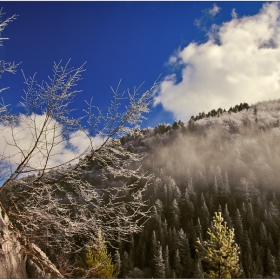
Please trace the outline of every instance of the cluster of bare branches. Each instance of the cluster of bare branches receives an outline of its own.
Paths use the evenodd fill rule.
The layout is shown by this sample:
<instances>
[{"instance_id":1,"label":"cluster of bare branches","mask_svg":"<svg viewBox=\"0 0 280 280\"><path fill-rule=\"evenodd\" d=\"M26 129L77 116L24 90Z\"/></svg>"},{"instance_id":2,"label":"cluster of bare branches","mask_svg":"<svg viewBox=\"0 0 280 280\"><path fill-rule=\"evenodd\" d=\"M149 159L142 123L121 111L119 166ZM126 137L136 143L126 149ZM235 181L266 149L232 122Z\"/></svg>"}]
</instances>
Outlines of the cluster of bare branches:
<instances>
[{"instance_id":1,"label":"cluster of bare branches","mask_svg":"<svg viewBox=\"0 0 280 280\"><path fill-rule=\"evenodd\" d=\"M66 254L80 251L88 241L96 240L99 228L108 242L124 240L129 234L140 231L149 216L149 210L142 196L151 176L141 173L140 163L142 155L130 152L121 145L119 137L125 133L133 133L143 118L143 113L148 113L151 100L151 94L156 84L142 94L138 94L140 88L134 88L133 93L127 92L119 93L118 88L113 91L113 100L106 114L93 106L92 100L87 102L88 108L85 112L88 119L88 127L82 125L83 118L75 118L71 116L73 99L81 92L75 89L85 67L71 68L68 61L64 67L61 62L53 66L53 75L39 84L34 76L29 78L24 77L26 88L21 104L25 113L13 114L4 103L0 104L1 117L0 121L1 143L0 158L1 174L0 200L14 227L21 232L23 246L33 242L46 252L58 252ZM100 171L100 181L88 180L86 174L91 174L93 166L98 166ZM16 18L16 14L0 24L0 35L7 24ZM114 186L108 183L107 178L115 178L117 182ZM17 65L11 64L5 71L13 72ZM84 145L74 145L80 140ZM100 141L96 146L96 139ZM125 106L121 105L124 100Z\"/></svg>"},{"instance_id":2,"label":"cluster of bare branches","mask_svg":"<svg viewBox=\"0 0 280 280\"><path fill-rule=\"evenodd\" d=\"M11 62L7 62L3 60L0 59L0 73L8 72L14 74L15 74L17 66L19 65L19 63ZM5 20L0 22L0 46L4 45L3 44L3 41L9 39L4 37L3 38L2 33L3 31L8 24L17 18L17 15L15 14L10 17L6 18ZM1 7L0 12L0 20L5 13L3 13L3 9ZM9 88L2 88L0 91L1 92ZM1 105L0 113L5 107L6 106L2 107Z\"/></svg>"}]
</instances>

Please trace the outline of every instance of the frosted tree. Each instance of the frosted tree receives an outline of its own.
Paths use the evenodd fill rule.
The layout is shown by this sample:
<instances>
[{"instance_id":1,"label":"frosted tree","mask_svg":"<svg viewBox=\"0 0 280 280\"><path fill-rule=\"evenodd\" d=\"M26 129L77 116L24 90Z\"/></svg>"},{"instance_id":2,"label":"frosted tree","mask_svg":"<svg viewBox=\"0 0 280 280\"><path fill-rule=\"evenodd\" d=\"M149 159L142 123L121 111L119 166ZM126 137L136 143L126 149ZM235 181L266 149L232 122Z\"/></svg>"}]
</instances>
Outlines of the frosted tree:
<instances>
[{"instance_id":1,"label":"frosted tree","mask_svg":"<svg viewBox=\"0 0 280 280\"><path fill-rule=\"evenodd\" d=\"M215 212L215 215L213 219L213 229L208 228L207 232L209 236L209 240L201 242L198 238L197 243L197 248L196 250L201 259L205 264L206 272L206 276L210 278L236 278L241 274L241 270L239 264L239 246L235 243L234 238L234 230L227 227L221 215L221 212Z\"/></svg>"},{"instance_id":2,"label":"frosted tree","mask_svg":"<svg viewBox=\"0 0 280 280\"><path fill-rule=\"evenodd\" d=\"M158 246L156 254L155 254L153 259L154 261L154 277L157 278L162 279L166 278L165 269L165 263L162 254L162 247L158 241Z\"/></svg>"},{"instance_id":3,"label":"frosted tree","mask_svg":"<svg viewBox=\"0 0 280 280\"><path fill-rule=\"evenodd\" d=\"M37 82L35 75L29 78L24 75L26 88L22 97L21 106L26 112L14 113L2 102L0 109L1 148L0 153L1 178L0 199L1 205L8 216L15 234L21 237L21 243L28 255L37 255L36 250L29 244L35 244L42 248L48 255L59 252L66 257L72 253L80 252L88 242L98 242L98 228L102 231L106 242L125 240L133 233L140 231L149 216L149 210L142 196L151 176L142 172L140 162L144 158L140 154L129 151L125 145L121 145L120 138L124 134L141 135L139 126L144 118L143 114L149 112L149 106L152 101L151 93L157 84L140 94L140 86L132 91L119 92L120 84L115 89L111 88L113 93L112 101L106 112L94 107L93 100L88 101L84 111L85 115L78 118L73 117L73 102L80 91L76 88L85 70L84 65L77 68L70 67L70 60L64 65L60 62L54 64L53 72L46 81ZM1 62L0 72L14 72L17 64ZM17 17L15 15L0 23L0 35L7 24ZM117 183L110 185L105 182L113 178ZM86 125L82 122L85 116L88 121ZM96 175L92 169L101 172ZM0 37L0 43L6 38ZM127 183L129 178L133 183Z\"/></svg>"},{"instance_id":4,"label":"frosted tree","mask_svg":"<svg viewBox=\"0 0 280 280\"><path fill-rule=\"evenodd\" d=\"M117 249L114 255L115 270L117 274L119 274L121 270L121 262L120 255L118 250Z\"/></svg>"},{"instance_id":5,"label":"frosted tree","mask_svg":"<svg viewBox=\"0 0 280 280\"><path fill-rule=\"evenodd\" d=\"M169 249L167 244L166 247L164 257L165 270L166 278L171 278L171 269L169 259Z\"/></svg>"},{"instance_id":6,"label":"frosted tree","mask_svg":"<svg viewBox=\"0 0 280 280\"><path fill-rule=\"evenodd\" d=\"M6 72L10 73L15 74L17 66L20 64L18 63L13 62L9 62L2 60L0 60L0 73L2 74ZM8 38L2 37L2 33L9 23L13 21L17 18L17 15L15 14L11 16L0 22L0 46L3 46L3 42L4 40L8 40ZM1 105L0 113L5 112L6 112L7 108L4 104L3 102ZM1 20L4 15L3 8L1 8L0 11L0 18ZM1 92L8 88L2 88L0 91Z\"/></svg>"}]
</instances>

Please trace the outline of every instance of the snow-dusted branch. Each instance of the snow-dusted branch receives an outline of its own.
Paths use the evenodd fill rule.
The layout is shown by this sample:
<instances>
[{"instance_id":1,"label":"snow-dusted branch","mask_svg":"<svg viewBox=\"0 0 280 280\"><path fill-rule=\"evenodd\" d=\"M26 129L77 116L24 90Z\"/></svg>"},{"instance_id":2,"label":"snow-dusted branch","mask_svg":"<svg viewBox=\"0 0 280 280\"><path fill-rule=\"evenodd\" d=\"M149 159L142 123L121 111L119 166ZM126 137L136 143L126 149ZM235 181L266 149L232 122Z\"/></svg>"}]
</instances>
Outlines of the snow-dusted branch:
<instances>
[{"instance_id":1,"label":"snow-dusted branch","mask_svg":"<svg viewBox=\"0 0 280 280\"><path fill-rule=\"evenodd\" d=\"M14 225L18 228L28 242L33 242L50 254L55 249L67 254L80 251L91 240L95 240L99 227L108 242L124 240L131 234L140 231L150 215L145 201L142 200L142 194L150 180L150 175L141 173L140 162L144 156L129 151L121 145L119 137L125 133L135 133L135 129L143 117L142 114L149 111L148 107L151 101L151 93L155 85L141 95L135 90L133 94L127 93L129 104L126 105L124 112L119 113L118 104L125 94L119 95L115 90L113 101L105 116L101 114L94 119L101 125L99 136L102 140L99 145L94 148L93 144L94 139L89 132L91 128L84 128L80 123L81 119L72 119L70 105L78 91L73 88L81 78L80 74L84 71L83 66L76 68L69 68L68 62L65 67L59 63L54 65L53 75L48 82L37 83L34 76L30 78L24 78L27 89L21 105L27 110L25 114L14 115L1 124L3 142L6 148L2 150L1 161L3 168L3 183L0 189L1 201ZM87 145L75 152L71 146L75 138L87 140ZM94 116L89 112L89 121Z\"/></svg>"},{"instance_id":2,"label":"snow-dusted branch","mask_svg":"<svg viewBox=\"0 0 280 280\"><path fill-rule=\"evenodd\" d=\"M139 133L138 127L147 112L152 99L152 92L157 83L140 95L140 87L134 89L132 94L128 91L119 93L120 83L114 91L112 101L106 113L94 107L93 101L87 102L88 109L85 111L88 118L88 126L81 125L84 117L75 118L71 115L73 110L72 104L79 91L76 86L85 70L83 65L77 68L70 67L70 60L64 65L60 62L54 64L52 76L39 84L36 80L36 75L29 77L23 75L26 88L20 103L25 112L15 113L2 101L0 105L0 183L0 200L15 230L20 230L22 244L31 254L35 252L29 245L34 243L51 256L56 255L57 250L64 255L82 250L88 242L96 240L98 229L102 231L107 242L118 242L126 239L131 234L140 231L151 214L142 196L152 176L142 172L140 163L144 155L131 152L121 145L120 136L129 133ZM13 73L17 65L0 61L0 73L5 72ZM15 19L15 15L0 23L0 44L3 40L1 33L8 23Z\"/></svg>"}]
</instances>

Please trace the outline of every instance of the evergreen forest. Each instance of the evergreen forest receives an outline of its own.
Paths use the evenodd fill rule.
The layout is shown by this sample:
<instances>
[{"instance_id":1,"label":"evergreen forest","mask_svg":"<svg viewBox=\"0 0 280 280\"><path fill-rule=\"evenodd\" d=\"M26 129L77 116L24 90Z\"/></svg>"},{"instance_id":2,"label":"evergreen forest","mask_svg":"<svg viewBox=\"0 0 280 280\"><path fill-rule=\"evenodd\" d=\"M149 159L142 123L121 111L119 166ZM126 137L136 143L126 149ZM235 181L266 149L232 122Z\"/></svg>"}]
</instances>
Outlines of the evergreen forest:
<instances>
[{"instance_id":1,"label":"evergreen forest","mask_svg":"<svg viewBox=\"0 0 280 280\"><path fill-rule=\"evenodd\" d=\"M153 129L149 128L121 138L122 145L134 152L147 154L140 166L144 172L151 172L154 176L144 193L143 200L147 201L152 213L151 217L143 226L142 232L131 235L128 241L115 244L109 250L118 268L120 278L208 278L208 264L202 260L197 251L197 240L205 240L209 238L206 230L213 228L213 217L217 211L221 213L229 229L234 229L234 240L239 248L238 265L240 271L239 278L280 278L280 188L280 129L279 125L280 111L280 100L272 100L259 103L235 112L222 111L219 115L206 117L196 120L192 117L188 123L176 122L172 125L160 124ZM229 275L232 279L238 276ZM88 171L88 177L93 175Z\"/></svg>"}]
</instances>

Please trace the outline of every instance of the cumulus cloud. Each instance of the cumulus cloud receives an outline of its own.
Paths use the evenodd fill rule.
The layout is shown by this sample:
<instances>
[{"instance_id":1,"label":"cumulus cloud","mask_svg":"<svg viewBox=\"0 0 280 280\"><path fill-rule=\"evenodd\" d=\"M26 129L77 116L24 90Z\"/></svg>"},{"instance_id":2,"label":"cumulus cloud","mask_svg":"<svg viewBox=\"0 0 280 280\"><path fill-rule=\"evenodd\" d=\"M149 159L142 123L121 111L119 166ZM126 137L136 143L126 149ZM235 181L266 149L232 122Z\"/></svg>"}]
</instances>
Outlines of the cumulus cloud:
<instances>
[{"instance_id":1,"label":"cumulus cloud","mask_svg":"<svg viewBox=\"0 0 280 280\"><path fill-rule=\"evenodd\" d=\"M191 115L204 111L208 111L214 108L227 108L241 102L255 103L263 100L279 98L280 88L280 10L277 1L269 4L264 4L259 13L253 16L246 16L239 18L233 13L233 18L219 26L214 24L208 34L208 41L202 44L193 42L178 52L172 55L171 63L181 66L181 78L174 74L168 75L160 84L154 100L154 105L162 103L163 108L173 113L175 118L187 121Z\"/></svg>"},{"instance_id":2,"label":"cumulus cloud","mask_svg":"<svg viewBox=\"0 0 280 280\"><path fill-rule=\"evenodd\" d=\"M19 117L18 123L13 126L7 126L0 122L0 160L2 165L4 161L11 166L17 166L32 150L36 141L38 142L36 149L32 152L32 156L29 161L28 167L32 170L37 170L44 167L46 161L48 169L66 163L80 155L89 148L97 148L102 144L103 140L99 136L92 138L87 137L86 133L80 130L72 132L67 138L65 134L63 126L54 119L48 118L44 115L38 115L32 114L31 116L21 115ZM37 141L40 131L43 131L39 141ZM45 126L44 130L41 128Z\"/></svg>"}]
</instances>

